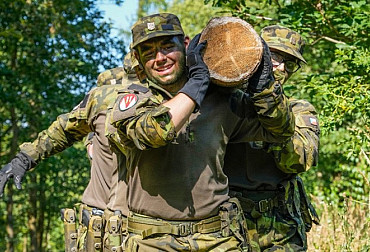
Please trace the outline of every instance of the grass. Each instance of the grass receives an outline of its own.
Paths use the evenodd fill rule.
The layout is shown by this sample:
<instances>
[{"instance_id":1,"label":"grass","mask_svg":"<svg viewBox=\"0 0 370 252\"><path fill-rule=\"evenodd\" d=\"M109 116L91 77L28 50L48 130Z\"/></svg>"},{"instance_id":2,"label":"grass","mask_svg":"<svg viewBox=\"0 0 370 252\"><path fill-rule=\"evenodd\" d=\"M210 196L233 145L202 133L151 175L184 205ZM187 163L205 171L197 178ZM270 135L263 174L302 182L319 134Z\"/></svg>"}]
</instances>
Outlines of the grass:
<instances>
[{"instance_id":1,"label":"grass","mask_svg":"<svg viewBox=\"0 0 370 252\"><path fill-rule=\"evenodd\" d=\"M359 202L351 199L352 198L345 198L343 208L315 200L314 200L316 208L321 214L321 225L314 225L308 235L308 251L346 251L350 252L361 251L370 251L370 198L368 203Z\"/></svg>"}]
</instances>

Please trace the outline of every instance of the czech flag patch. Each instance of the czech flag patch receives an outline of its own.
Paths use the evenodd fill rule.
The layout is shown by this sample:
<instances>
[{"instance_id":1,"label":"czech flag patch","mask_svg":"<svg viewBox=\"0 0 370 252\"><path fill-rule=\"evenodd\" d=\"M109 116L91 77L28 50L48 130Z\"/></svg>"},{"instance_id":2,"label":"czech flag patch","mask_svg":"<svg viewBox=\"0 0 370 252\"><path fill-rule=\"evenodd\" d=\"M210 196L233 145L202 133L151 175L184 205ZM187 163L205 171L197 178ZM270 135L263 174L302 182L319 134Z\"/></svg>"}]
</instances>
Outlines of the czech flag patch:
<instances>
[{"instance_id":1,"label":"czech flag patch","mask_svg":"<svg viewBox=\"0 0 370 252\"><path fill-rule=\"evenodd\" d=\"M124 96L120 99L119 106L120 111L124 111L132 107L137 103L138 99L137 95L133 94L128 94Z\"/></svg>"},{"instance_id":2,"label":"czech flag patch","mask_svg":"<svg viewBox=\"0 0 370 252\"><path fill-rule=\"evenodd\" d=\"M313 125L317 126L318 124L316 119L312 117L309 118L311 125Z\"/></svg>"}]
</instances>

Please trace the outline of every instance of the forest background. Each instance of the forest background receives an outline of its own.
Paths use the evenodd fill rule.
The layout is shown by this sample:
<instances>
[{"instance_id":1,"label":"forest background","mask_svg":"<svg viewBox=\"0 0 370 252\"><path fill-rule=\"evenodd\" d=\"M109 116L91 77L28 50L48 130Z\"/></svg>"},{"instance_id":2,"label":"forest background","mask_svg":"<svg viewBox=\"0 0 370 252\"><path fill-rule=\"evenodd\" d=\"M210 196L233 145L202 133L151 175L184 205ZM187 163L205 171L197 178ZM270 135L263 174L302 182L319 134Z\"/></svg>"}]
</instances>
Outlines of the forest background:
<instances>
[{"instance_id":1,"label":"forest background","mask_svg":"<svg viewBox=\"0 0 370 252\"><path fill-rule=\"evenodd\" d=\"M138 2L138 17L158 11L172 12L180 17L186 33L191 37L200 32L212 16L233 15L250 22L258 33L264 26L278 24L291 28L302 34L306 41L304 56L308 63L284 86L287 95L308 100L315 106L319 114L321 134L319 165L302 174L306 187L321 217L321 225L313 227L309 235L309 251L370 251L370 245L370 147L370 127L369 123L370 107L370 55L369 48L370 6L366 0L262 0L258 1L238 0L154 0ZM129 31L122 31L119 37L111 37L112 23L105 21L97 5L99 1L83 0L1 0L0 8L0 166L4 165L14 157L21 143L34 140L38 132L48 127L59 114L70 111L95 84L97 75L103 70L122 65L122 59L128 49L124 46L127 42ZM28 172L23 183L23 190L17 191L10 182L0 203L0 251L64 251L63 225L58 211L64 207L71 207L78 202L89 179L89 164L83 144L78 143L61 153L42 161L33 172ZM108 1L121 6L123 0Z\"/></svg>"}]
</instances>

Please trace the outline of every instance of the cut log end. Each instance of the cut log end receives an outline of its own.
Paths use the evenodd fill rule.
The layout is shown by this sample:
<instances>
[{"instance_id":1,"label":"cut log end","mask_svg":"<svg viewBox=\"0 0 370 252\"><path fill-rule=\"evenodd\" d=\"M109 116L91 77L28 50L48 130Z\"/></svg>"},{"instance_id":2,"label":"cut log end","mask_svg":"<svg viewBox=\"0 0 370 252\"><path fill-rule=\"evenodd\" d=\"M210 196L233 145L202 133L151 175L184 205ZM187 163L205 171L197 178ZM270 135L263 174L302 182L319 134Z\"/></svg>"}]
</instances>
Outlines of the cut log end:
<instances>
[{"instance_id":1,"label":"cut log end","mask_svg":"<svg viewBox=\"0 0 370 252\"><path fill-rule=\"evenodd\" d=\"M259 36L250 24L238 18L232 17L220 17L211 19L203 31L201 36L200 41L207 40L207 46L205 50L203 58L209 69L212 82L218 85L226 87L233 87L238 86L246 82L251 75L255 72L261 60L263 49L261 40Z\"/></svg>"}]
</instances>

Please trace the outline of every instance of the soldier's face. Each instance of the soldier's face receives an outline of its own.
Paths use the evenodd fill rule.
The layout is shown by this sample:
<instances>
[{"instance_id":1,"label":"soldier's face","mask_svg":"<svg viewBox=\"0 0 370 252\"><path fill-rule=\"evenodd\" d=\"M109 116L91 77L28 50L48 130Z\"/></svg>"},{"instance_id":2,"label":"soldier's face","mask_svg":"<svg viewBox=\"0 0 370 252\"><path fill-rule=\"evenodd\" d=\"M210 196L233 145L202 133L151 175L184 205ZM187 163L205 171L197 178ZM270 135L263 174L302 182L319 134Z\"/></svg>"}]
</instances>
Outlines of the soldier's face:
<instances>
[{"instance_id":1,"label":"soldier's face","mask_svg":"<svg viewBox=\"0 0 370 252\"><path fill-rule=\"evenodd\" d=\"M137 52L136 56L144 67L144 71L148 79L158 85L165 86L174 85L178 85L186 80L185 67L185 50L189 42L189 40L186 36L184 40L179 36L164 36L145 41L137 46Z\"/></svg>"},{"instance_id":2,"label":"soldier's face","mask_svg":"<svg viewBox=\"0 0 370 252\"><path fill-rule=\"evenodd\" d=\"M271 52L272 58L271 58L273 66L273 70L275 81L279 81L282 85L283 84L290 78L293 73L288 71L287 70L287 62L293 62L297 61L295 58L281 51L273 49L271 49Z\"/></svg>"}]
</instances>

